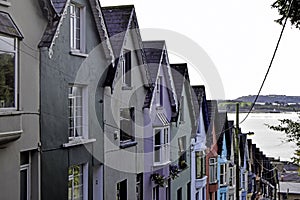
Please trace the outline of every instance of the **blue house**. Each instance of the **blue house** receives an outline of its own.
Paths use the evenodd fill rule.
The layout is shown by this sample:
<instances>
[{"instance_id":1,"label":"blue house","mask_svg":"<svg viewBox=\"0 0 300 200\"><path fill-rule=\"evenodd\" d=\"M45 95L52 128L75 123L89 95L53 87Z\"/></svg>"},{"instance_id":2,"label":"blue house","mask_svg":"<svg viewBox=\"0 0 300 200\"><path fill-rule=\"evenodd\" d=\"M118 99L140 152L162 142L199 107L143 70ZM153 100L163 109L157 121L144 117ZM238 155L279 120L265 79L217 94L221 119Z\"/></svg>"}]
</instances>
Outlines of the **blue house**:
<instances>
[{"instance_id":1,"label":"blue house","mask_svg":"<svg viewBox=\"0 0 300 200\"><path fill-rule=\"evenodd\" d=\"M229 183L228 172L229 167L228 152L231 149L227 149L228 145L227 146L227 141L229 141L229 130L227 117L227 113L225 112L219 112L219 125L219 129L221 132L218 139L218 178L219 182L218 187L218 199L222 200L226 200L228 196L228 187Z\"/></svg>"}]
</instances>

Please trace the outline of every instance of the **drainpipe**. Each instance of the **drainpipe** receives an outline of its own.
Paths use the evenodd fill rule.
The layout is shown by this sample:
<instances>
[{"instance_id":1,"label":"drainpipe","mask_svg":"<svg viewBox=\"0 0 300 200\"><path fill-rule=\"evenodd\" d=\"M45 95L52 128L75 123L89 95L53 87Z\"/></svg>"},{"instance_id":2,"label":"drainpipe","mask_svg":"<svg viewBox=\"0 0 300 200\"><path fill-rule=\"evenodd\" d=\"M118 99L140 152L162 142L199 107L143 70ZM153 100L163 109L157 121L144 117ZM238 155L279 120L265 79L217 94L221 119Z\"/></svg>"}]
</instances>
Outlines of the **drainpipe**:
<instances>
[{"instance_id":1,"label":"drainpipe","mask_svg":"<svg viewBox=\"0 0 300 200\"><path fill-rule=\"evenodd\" d=\"M236 144L235 148L236 160L236 198L237 200L241 199L239 197L240 182L239 159L239 137L238 139L239 131L239 103L237 103L236 106L236 124L235 135L236 139L235 137Z\"/></svg>"}]
</instances>

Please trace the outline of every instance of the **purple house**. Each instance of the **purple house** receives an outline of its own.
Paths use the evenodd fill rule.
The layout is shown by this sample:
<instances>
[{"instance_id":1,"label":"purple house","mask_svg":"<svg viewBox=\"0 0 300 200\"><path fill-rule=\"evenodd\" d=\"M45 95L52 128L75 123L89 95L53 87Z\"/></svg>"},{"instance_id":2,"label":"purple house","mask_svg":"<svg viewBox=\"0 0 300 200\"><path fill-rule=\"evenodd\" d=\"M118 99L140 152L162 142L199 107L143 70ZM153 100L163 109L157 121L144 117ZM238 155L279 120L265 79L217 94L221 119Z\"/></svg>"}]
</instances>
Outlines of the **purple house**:
<instances>
[{"instance_id":1,"label":"purple house","mask_svg":"<svg viewBox=\"0 0 300 200\"><path fill-rule=\"evenodd\" d=\"M177 99L171 74L165 42L163 41L148 41L143 42L144 50L149 69L149 76L151 77L152 85L152 90L147 93L144 105L144 168L143 191L144 199L162 200L166 199L166 200L170 199L170 175L169 171L170 159L170 152L171 120L178 110Z\"/></svg>"}]
</instances>

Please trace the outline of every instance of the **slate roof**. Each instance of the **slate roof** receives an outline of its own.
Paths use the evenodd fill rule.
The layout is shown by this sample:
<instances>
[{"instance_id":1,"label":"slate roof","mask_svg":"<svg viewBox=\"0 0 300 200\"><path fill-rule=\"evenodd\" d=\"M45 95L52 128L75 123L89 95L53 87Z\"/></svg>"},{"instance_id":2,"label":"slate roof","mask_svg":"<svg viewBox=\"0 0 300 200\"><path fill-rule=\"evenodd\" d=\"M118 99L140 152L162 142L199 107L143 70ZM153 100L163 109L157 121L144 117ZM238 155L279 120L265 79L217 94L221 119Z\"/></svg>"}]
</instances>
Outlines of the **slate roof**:
<instances>
[{"instance_id":1,"label":"slate roof","mask_svg":"<svg viewBox=\"0 0 300 200\"><path fill-rule=\"evenodd\" d=\"M157 76L159 65L160 62L162 58L164 46L165 46L165 41L161 41L143 41L143 46L147 63L149 68L149 72L152 83L155 83Z\"/></svg>"},{"instance_id":2,"label":"slate roof","mask_svg":"<svg viewBox=\"0 0 300 200\"><path fill-rule=\"evenodd\" d=\"M169 61L168 62L167 51L165 45L165 41L161 40L156 40L158 41L143 41L143 46L146 60L150 77L151 84L153 88L152 90L149 90L145 97L144 106L149 108L151 106L151 102L154 95L153 94L154 89L156 81L158 74L159 66L161 66L163 70L166 81L166 85L170 99L172 107L172 119L177 115L176 110L176 104L174 96L172 89L171 84L172 77L169 76L167 65L166 65Z\"/></svg>"},{"instance_id":3,"label":"slate roof","mask_svg":"<svg viewBox=\"0 0 300 200\"><path fill-rule=\"evenodd\" d=\"M209 127L208 133L207 136L207 144L209 148L213 143L213 137L212 133L213 127L213 121L214 123L216 128L216 125L217 121L216 121L218 116L217 115L218 110L217 109L217 101L213 100L209 100L207 101L208 111ZM215 127L215 132L217 132L217 130Z\"/></svg>"},{"instance_id":4,"label":"slate roof","mask_svg":"<svg viewBox=\"0 0 300 200\"><path fill-rule=\"evenodd\" d=\"M227 142L228 138L228 126L227 113L225 112L218 112L218 117L217 130L216 134L218 147L218 154L221 155L223 144L223 140L225 136ZM227 149L227 144L226 147ZM227 134L227 138L226 136Z\"/></svg>"},{"instance_id":5,"label":"slate roof","mask_svg":"<svg viewBox=\"0 0 300 200\"><path fill-rule=\"evenodd\" d=\"M134 11L134 6L132 5L124 5L120 6L116 6L102 7L102 11L105 21L108 33L109 38L112 46L115 57L117 58L120 56L124 41L126 33L129 27L130 28L138 28L138 26L134 27L130 26L129 22L130 24L131 17Z\"/></svg>"},{"instance_id":6,"label":"slate roof","mask_svg":"<svg viewBox=\"0 0 300 200\"><path fill-rule=\"evenodd\" d=\"M67 1L68 0L51 0L56 12L58 13L56 14L62 14L64 8Z\"/></svg>"},{"instance_id":7,"label":"slate roof","mask_svg":"<svg viewBox=\"0 0 300 200\"><path fill-rule=\"evenodd\" d=\"M205 86L201 85L199 86L192 86L192 96L193 100L194 110L196 117L197 122L200 116L200 105L202 108L203 117L205 128L206 133L207 133L209 125L208 107L207 104L205 89Z\"/></svg>"}]
</instances>

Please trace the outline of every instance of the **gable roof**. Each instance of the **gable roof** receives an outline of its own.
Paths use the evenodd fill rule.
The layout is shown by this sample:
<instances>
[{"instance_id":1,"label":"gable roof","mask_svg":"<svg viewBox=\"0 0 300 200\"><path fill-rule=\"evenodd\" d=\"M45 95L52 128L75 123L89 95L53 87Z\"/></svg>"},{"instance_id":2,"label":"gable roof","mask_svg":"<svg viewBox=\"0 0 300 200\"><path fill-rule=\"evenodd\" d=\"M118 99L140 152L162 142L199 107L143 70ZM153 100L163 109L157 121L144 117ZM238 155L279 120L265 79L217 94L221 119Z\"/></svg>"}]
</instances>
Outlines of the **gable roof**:
<instances>
[{"instance_id":1,"label":"gable roof","mask_svg":"<svg viewBox=\"0 0 300 200\"><path fill-rule=\"evenodd\" d=\"M153 100L153 96L154 87L156 87L156 82L159 70L159 67L162 67L162 70L164 74L166 80L166 85L168 93L172 107L172 118L176 115L177 109L177 99L176 95L175 88L173 88L173 78L171 73L173 73L169 71L168 62L169 64L167 53L165 41L161 40L157 41L143 41L143 45L145 54L145 59L147 63L149 75L151 80L152 90L149 90L147 94L146 95L144 103L144 107L150 108L152 100Z\"/></svg>"},{"instance_id":2,"label":"gable roof","mask_svg":"<svg viewBox=\"0 0 300 200\"><path fill-rule=\"evenodd\" d=\"M118 58L122 52L121 51L123 46L124 40L126 33L129 28L139 28L137 27L130 27L130 23L133 15L135 11L134 10L134 6L132 5L123 5L121 6L117 6L101 7L102 11L105 21L107 29L109 39L111 43L115 57Z\"/></svg>"},{"instance_id":3,"label":"gable roof","mask_svg":"<svg viewBox=\"0 0 300 200\"><path fill-rule=\"evenodd\" d=\"M213 146L213 136L212 131L214 127L212 126L215 126L215 131L217 134L217 127L216 129L217 123L216 125L218 116L217 113L218 113L217 102L216 100L209 100L207 101L208 111L209 127L207 137L207 143L209 148L212 144Z\"/></svg>"},{"instance_id":4,"label":"gable roof","mask_svg":"<svg viewBox=\"0 0 300 200\"><path fill-rule=\"evenodd\" d=\"M119 58L123 53L123 48L127 33L131 30L135 32L140 38L138 44L139 45L138 49L133 50L134 53L139 56L140 54L141 61L143 64L142 68L145 70L145 73L142 75L147 83L144 84L144 86L148 87L150 77L148 77L148 66L145 60L145 54L144 52L140 34L139 29L138 23L135 10L134 5L123 5L119 6L102 7L102 10L106 25L109 39L111 45L115 60L109 65L107 74L104 86L108 86L113 89L115 78L117 74L117 67L119 62Z\"/></svg>"},{"instance_id":5,"label":"gable roof","mask_svg":"<svg viewBox=\"0 0 300 200\"><path fill-rule=\"evenodd\" d=\"M200 106L202 109L203 119L206 133L207 133L209 126L209 122L208 109L206 97L205 87L204 85L201 85L197 86L192 86L192 94L194 109L195 114L196 118L196 121L198 121L200 116Z\"/></svg>"},{"instance_id":6,"label":"gable roof","mask_svg":"<svg viewBox=\"0 0 300 200\"><path fill-rule=\"evenodd\" d=\"M163 54L163 50L165 46L165 41L161 40L156 40L158 41L143 41L143 46L147 63L149 68L149 73L152 83L155 83L156 80L159 67Z\"/></svg>"},{"instance_id":7,"label":"gable roof","mask_svg":"<svg viewBox=\"0 0 300 200\"><path fill-rule=\"evenodd\" d=\"M43 0L39 3L44 14L48 20L48 23L40 42L38 47L45 47L49 48L49 57L51 58L53 52L52 48L55 43L56 38L59 36L59 30L67 13L68 8L71 1L69 0ZM107 60L113 60L112 49L109 40L107 40L108 36L103 17L99 0L88 0L91 6L92 11L99 35L100 41L105 43L102 46L104 50Z\"/></svg>"}]
</instances>

